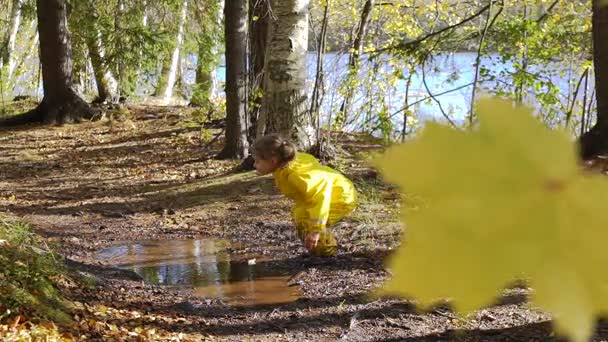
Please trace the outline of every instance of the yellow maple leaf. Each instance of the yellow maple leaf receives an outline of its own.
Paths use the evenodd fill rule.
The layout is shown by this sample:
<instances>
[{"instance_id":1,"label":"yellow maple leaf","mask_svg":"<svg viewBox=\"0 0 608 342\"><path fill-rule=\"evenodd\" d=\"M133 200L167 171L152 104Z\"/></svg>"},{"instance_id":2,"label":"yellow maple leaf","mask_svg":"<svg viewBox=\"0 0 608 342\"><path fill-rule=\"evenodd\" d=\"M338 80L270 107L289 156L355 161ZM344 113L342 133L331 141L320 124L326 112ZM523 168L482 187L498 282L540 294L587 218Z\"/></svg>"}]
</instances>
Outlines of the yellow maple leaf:
<instances>
[{"instance_id":1,"label":"yellow maple leaf","mask_svg":"<svg viewBox=\"0 0 608 342\"><path fill-rule=\"evenodd\" d=\"M575 143L563 132L549 129L533 117L530 109L513 105L509 100L483 99L478 102L479 127L472 131L462 131L435 123L428 124L418 138L391 148L375 161L385 179L399 186L404 192L418 195L424 199L424 206L403 212L403 219L407 226L403 244L389 264L394 274L383 290L388 293L415 297L424 306L443 299L450 299L459 312L470 312L491 304L506 285L517 279L526 278L534 289L532 303L553 314L558 331L578 341L586 341L592 332L595 317L608 311L608 274L604 271L608 266L608 212L604 207L608 199L608 180L599 175L584 175L578 165Z\"/></svg>"}]
</instances>

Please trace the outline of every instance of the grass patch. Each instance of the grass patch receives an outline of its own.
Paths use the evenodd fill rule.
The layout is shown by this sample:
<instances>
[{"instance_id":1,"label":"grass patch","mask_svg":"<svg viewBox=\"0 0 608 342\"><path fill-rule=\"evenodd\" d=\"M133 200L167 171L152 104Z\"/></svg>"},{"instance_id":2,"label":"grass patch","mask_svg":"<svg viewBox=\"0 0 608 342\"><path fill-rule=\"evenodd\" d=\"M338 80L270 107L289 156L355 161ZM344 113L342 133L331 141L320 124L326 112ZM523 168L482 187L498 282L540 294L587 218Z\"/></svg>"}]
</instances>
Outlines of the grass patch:
<instances>
[{"instance_id":1,"label":"grass patch","mask_svg":"<svg viewBox=\"0 0 608 342\"><path fill-rule=\"evenodd\" d=\"M384 198L383 193L387 191L386 186L382 184L379 180L375 179L364 179L357 181L355 185L359 194L359 198L361 203L366 204L377 204L382 203Z\"/></svg>"},{"instance_id":2,"label":"grass patch","mask_svg":"<svg viewBox=\"0 0 608 342\"><path fill-rule=\"evenodd\" d=\"M50 319L59 323L69 323L71 319L67 313L67 303L58 292L53 283L53 279L60 276L64 270L56 255L48 249L43 239L31 231L31 227L23 222L0 216L0 262L3 266L0 270L0 320L18 314L23 314L30 317L36 317Z\"/></svg>"},{"instance_id":3,"label":"grass patch","mask_svg":"<svg viewBox=\"0 0 608 342\"><path fill-rule=\"evenodd\" d=\"M4 118L13 116L24 113L34 108L38 105L38 101L33 98L28 98L23 100L17 101L7 101L3 103L0 103L0 118Z\"/></svg>"}]
</instances>

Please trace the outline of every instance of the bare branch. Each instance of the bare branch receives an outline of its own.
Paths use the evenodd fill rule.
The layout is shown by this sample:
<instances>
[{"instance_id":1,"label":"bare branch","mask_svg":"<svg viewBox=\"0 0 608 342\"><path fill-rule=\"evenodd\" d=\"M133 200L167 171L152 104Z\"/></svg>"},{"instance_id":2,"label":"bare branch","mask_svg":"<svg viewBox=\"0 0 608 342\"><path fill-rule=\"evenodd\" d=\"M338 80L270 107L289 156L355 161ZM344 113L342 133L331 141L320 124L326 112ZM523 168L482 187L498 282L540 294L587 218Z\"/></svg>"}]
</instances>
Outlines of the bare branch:
<instances>
[{"instance_id":1,"label":"bare branch","mask_svg":"<svg viewBox=\"0 0 608 342\"><path fill-rule=\"evenodd\" d=\"M425 63L423 63L422 68L422 81L425 88L427 92L431 98L438 106L442 114L450 124L454 127L456 127L456 125L449 116L444 110L442 105L441 104L441 103L431 91L426 81Z\"/></svg>"},{"instance_id":2,"label":"bare branch","mask_svg":"<svg viewBox=\"0 0 608 342\"><path fill-rule=\"evenodd\" d=\"M473 126L474 116L474 109L476 96L477 84L479 77L479 73L481 65L481 60L482 52L488 30L492 27L502 12L504 7L504 0L501 1L500 7L494 17L490 21L490 16L491 14L493 1L490 0L490 8L484 28L480 38L475 65L475 71L473 84L471 96L471 100L469 116L469 123L471 128Z\"/></svg>"},{"instance_id":3,"label":"bare branch","mask_svg":"<svg viewBox=\"0 0 608 342\"><path fill-rule=\"evenodd\" d=\"M411 41L405 42L384 48L378 49L374 51L375 53L398 50L403 50L418 45L427 40L448 31L452 30L465 24L484 14L485 12L489 10L494 1L492 0L489 4L483 7L477 12L471 16L455 24L447 26L437 31L430 33L429 34Z\"/></svg>"},{"instance_id":4,"label":"bare branch","mask_svg":"<svg viewBox=\"0 0 608 342\"><path fill-rule=\"evenodd\" d=\"M541 15L536 21L538 22L536 23L540 23L549 17L549 16L555 7L556 7L560 0L555 0L549 7L546 12Z\"/></svg>"}]
</instances>

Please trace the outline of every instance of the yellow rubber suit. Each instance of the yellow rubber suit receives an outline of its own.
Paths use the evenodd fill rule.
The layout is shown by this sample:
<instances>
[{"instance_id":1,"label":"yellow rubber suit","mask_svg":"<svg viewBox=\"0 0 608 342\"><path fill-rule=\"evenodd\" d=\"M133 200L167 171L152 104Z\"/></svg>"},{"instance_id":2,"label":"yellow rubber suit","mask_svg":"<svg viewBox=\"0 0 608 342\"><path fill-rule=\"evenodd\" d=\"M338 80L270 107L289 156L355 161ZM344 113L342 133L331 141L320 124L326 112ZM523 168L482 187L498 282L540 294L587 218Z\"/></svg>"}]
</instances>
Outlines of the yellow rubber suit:
<instances>
[{"instance_id":1,"label":"yellow rubber suit","mask_svg":"<svg viewBox=\"0 0 608 342\"><path fill-rule=\"evenodd\" d=\"M299 238L304 240L307 235L313 232L321 233L317 247L310 251L314 256L334 256L337 251L337 242L334 235L325 228L338 221L355 209L357 202L357 193L351 181L337 171L320 164L316 158L306 153L297 153L295 159L273 173L278 188L286 196L296 202L292 212Z\"/></svg>"}]
</instances>

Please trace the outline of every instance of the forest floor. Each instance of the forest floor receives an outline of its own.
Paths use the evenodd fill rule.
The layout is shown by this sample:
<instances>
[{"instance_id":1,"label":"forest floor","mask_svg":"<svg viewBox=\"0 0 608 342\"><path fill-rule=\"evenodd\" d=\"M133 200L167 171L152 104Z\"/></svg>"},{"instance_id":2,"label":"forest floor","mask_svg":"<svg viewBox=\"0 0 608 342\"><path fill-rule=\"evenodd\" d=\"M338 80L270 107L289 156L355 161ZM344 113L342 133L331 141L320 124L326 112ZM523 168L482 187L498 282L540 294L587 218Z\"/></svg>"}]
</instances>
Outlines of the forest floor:
<instances>
[{"instance_id":1,"label":"forest floor","mask_svg":"<svg viewBox=\"0 0 608 342\"><path fill-rule=\"evenodd\" d=\"M73 335L96 340L172 340L251 340L444 341L554 341L550 316L530 307L526 299L530 289L510 288L492 306L466 317L459 317L443 305L422 313L411 301L391 298L377 298L369 295L389 277L384 261L399 244L402 228L397 219L401 201L393 188L383 184L365 161L369 154L382 149L382 144L359 135L336 135L339 158L331 164L355 181L362 198L357 211L334 228L342 247L337 257L328 259L306 257L300 242L294 238L290 217L290 203L276 191L271 177L235 172L236 162L212 159L221 147L221 123L207 126L203 131L183 124L190 116L191 108L130 107L131 119L98 121L58 127L32 126L0 131L0 206L4 212L27 221L68 261L71 267L92 281L65 286L63 292L68 298L96 311L96 327L85 324L69 332ZM120 252L155 245L154 253L138 268L137 253ZM194 279L217 291L197 292L188 281ZM116 328L128 327L144 334L113 336ZM608 329L600 325L595 340L607 340ZM206 240L214 246L201 258L201 247ZM242 279L243 268L255 274L257 278ZM250 283L247 291L237 284ZM198 275L192 276L192 269L198 267ZM209 270L225 267L225 272ZM166 280L171 276L184 279Z\"/></svg>"}]
</instances>

